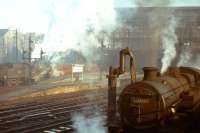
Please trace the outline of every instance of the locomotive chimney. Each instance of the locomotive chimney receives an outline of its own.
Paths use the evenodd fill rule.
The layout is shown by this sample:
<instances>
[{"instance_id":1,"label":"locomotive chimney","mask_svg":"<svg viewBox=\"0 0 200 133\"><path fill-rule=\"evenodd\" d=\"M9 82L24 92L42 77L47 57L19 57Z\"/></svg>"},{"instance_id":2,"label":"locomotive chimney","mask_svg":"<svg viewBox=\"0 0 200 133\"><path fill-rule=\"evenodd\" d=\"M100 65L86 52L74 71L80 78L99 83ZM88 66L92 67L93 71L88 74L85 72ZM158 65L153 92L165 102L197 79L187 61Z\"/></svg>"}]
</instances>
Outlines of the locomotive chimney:
<instances>
[{"instance_id":1,"label":"locomotive chimney","mask_svg":"<svg viewBox=\"0 0 200 133\"><path fill-rule=\"evenodd\" d=\"M144 73L144 77L143 80L155 80L157 78L158 74L158 69L155 67L144 67L143 69Z\"/></svg>"}]
</instances>

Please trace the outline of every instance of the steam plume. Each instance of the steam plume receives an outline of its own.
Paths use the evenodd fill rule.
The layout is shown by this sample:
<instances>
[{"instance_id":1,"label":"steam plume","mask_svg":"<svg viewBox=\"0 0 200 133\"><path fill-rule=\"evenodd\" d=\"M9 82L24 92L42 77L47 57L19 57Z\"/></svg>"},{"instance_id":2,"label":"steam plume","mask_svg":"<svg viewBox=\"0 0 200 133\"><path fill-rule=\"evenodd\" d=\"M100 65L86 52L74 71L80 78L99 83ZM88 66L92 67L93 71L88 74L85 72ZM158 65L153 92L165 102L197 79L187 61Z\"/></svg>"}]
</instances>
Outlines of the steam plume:
<instances>
[{"instance_id":1,"label":"steam plume","mask_svg":"<svg viewBox=\"0 0 200 133\"><path fill-rule=\"evenodd\" d=\"M138 8L139 7L151 7L151 9L148 13L148 17L149 24L148 28L153 36L152 44L153 42L155 47L159 47L158 45L156 46L155 45L161 43L161 45L163 49L163 56L161 60L162 66L161 71L162 73L166 71L167 69L171 64L171 63L176 56L176 49L177 37L175 32L177 23L178 22L177 19L174 18L173 13L168 7L173 5L174 4L170 1L172 0L134 0ZM160 56L157 54L153 56ZM159 37L161 41L159 43ZM141 13L136 13L139 14Z\"/></svg>"},{"instance_id":2,"label":"steam plume","mask_svg":"<svg viewBox=\"0 0 200 133\"><path fill-rule=\"evenodd\" d=\"M194 49L191 43L186 43L182 46L183 48L181 49L180 56L179 60L177 64L179 66L185 66L197 68L199 69L200 67L200 56L198 52L194 50L197 50L195 49Z\"/></svg>"},{"instance_id":3,"label":"steam plume","mask_svg":"<svg viewBox=\"0 0 200 133\"><path fill-rule=\"evenodd\" d=\"M76 132L77 133L106 133L106 127L104 126L105 124L105 119L104 115L100 112L102 110L101 105L100 103L96 103L95 105L92 105L88 107L84 108L85 109L81 112L83 113L78 113L72 114L73 126ZM96 96L93 94L88 94L86 95L87 99L91 102L94 102L96 100ZM97 91L96 93L98 93Z\"/></svg>"},{"instance_id":4,"label":"steam plume","mask_svg":"<svg viewBox=\"0 0 200 133\"><path fill-rule=\"evenodd\" d=\"M200 55L196 55L196 58L193 59L191 54L187 52L183 54L185 56L180 60L183 61L183 59L187 59L183 62L179 62L180 67L181 66L184 66L196 68L200 69Z\"/></svg>"},{"instance_id":5,"label":"steam plume","mask_svg":"<svg viewBox=\"0 0 200 133\"><path fill-rule=\"evenodd\" d=\"M102 117L98 116L90 118L85 117L83 114L75 114L73 118L74 123L73 126L76 130L76 133L106 133L106 129L107 128L103 127L104 121Z\"/></svg>"},{"instance_id":6,"label":"steam plume","mask_svg":"<svg viewBox=\"0 0 200 133\"><path fill-rule=\"evenodd\" d=\"M44 9L49 19L48 31L45 35L44 41L41 45L40 48L36 48L33 54L34 58L37 50L42 48L46 55L46 58L50 64L60 64L63 59L69 50L77 51L83 55L87 62L91 62L96 59L98 55L94 53L96 53L96 48L100 46L100 41L98 40L109 36L116 26L115 17L114 0L73 0L69 1L63 0L49 0L51 1L44 0ZM51 68L55 76L56 75L60 75L60 72L56 69L55 65L52 65Z\"/></svg>"},{"instance_id":7,"label":"steam plume","mask_svg":"<svg viewBox=\"0 0 200 133\"><path fill-rule=\"evenodd\" d=\"M164 54L163 52L162 64L161 73L165 72L170 65L171 65L171 63L176 56L176 46L175 46L178 40L177 41L177 37L175 31L177 23L177 22L173 16L170 20L168 25L164 30L162 34L162 43Z\"/></svg>"},{"instance_id":8,"label":"steam plume","mask_svg":"<svg viewBox=\"0 0 200 133\"><path fill-rule=\"evenodd\" d=\"M114 4L113 0L86 0L82 1L78 0L76 2L72 1L52 1L52 5L48 11L50 15L49 32L46 34L44 42L42 47L48 54L53 52L64 51L71 48L82 52L87 58L92 57L94 51L93 51L96 47L100 46L98 39L103 31L108 37L110 33L114 30L115 26L115 15Z\"/></svg>"},{"instance_id":9,"label":"steam plume","mask_svg":"<svg viewBox=\"0 0 200 133\"><path fill-rule=\"evenodd\" d=\"M189 50L189 45L185 46L187 45L183 45L187 48L184 48L182 51L181 49L180 58L177 65L180 66L187 65L188 63L188 61L189 63L192 57L192 52L190 48Z\"/></svg>"}]
</instances>

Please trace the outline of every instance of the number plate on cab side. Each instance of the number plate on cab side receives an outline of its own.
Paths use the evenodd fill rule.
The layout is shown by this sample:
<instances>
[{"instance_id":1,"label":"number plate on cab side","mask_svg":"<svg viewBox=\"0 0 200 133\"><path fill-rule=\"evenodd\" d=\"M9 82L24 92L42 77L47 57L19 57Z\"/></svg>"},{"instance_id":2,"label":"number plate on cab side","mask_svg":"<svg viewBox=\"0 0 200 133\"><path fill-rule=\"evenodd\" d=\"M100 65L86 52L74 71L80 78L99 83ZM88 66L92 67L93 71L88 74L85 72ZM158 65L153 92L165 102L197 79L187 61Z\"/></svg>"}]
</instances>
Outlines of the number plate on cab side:
<instances>
[{"instance_id":1,"label":"number plate on cab side","mask_svg":"<svg viewBox=\"0 0 200 133\"><path fill-rule=\"evenodd\" d=\"M130 102L131 105L141 104L145 104L149 103L149 99L147 98L135 97L131 97Z\"/></svg>"}]
</instances>

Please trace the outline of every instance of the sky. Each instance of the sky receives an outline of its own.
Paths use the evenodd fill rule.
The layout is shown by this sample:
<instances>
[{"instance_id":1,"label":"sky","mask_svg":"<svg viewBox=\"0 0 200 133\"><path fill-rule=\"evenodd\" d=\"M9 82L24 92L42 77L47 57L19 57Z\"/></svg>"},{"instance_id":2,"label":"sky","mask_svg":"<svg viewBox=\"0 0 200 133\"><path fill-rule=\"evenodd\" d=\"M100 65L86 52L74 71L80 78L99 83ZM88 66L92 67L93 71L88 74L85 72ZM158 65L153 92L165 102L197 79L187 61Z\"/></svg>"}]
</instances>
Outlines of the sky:
<instances>
[{"instance_id":1,"label":"sky","mask_svg":"<svg viewBox=\"0 0 200 133\"><path fill-rule=\"evenodd\" d=\"M0 5L0 29L10 28L14 27L15 29L16 27L19 29L23 32L31 32L46 33L48 30L48 28L52 19L50 10L52 6L51 4L53 0L5 0L0 0L1 4ZM177 6L200 6L200 0L173 0L174 4L172 5ZM132 7L135 5L130 1L132 0L115 0L115 7ZM73 3L75 6L79 0L54 0L55 1L64 5L68 3L70 2L68 1L74 1L70 3Z\"/></svg>"},{"instance_id":2,"label":"sky","mask_svg":"<svg viewBox=\"0 0 200 133\"><path fill-rule=\"evenodd\" d=\"M200 6L200 0L170 0L173 2L173 6ZM134 0L114 0L117 2L115 2L117 7L131 7L135 6L134 3L135 2L131 2Z\"/></svg>"},{"instance_id":3,"label":"sky","mask_svg":"<svg viewBox=\"0 0 200 133\"><path fill-rule=\"evenodd\" d=\"M28 31L38 32L42 32L42 33L46 31L49 20L48 14L46 13L45 12L43 5L44 3L38 1L40 0L0 0L1 1L0 8L0 27L1 29L6 28L12 28L17 27L24 32L30 32Z\"/></svg>"}]
</instances>

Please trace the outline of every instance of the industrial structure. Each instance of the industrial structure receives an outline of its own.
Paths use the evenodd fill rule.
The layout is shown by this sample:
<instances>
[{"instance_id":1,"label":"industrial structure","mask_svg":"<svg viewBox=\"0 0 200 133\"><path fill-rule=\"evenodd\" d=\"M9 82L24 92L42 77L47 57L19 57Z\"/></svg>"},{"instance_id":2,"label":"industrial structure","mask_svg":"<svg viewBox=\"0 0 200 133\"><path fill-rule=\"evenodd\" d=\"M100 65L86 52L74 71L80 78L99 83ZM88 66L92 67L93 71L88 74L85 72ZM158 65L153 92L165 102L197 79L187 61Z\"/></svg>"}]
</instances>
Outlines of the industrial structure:
<instances>
[{"instance_id":1,"label":"industrial structure","mask_svg":"<svg viewBox=\"0 0 200 133\"><path fill-rule=\"evenodd\" d=\"M34 44L32 43L37 43L43 39L42 35L37 35L33 33L27 33L25 34L16 29L1 29L0 32L0 45L1 49L0 56L0 68L1 68L0 72L0 76L1 86L15 86L26 83L30 82L32 79L32 73L31 66L32 68L31 60L33 60L33 58L31 58L32 52L34 48Z\"/></svg>"}]
</instances>

